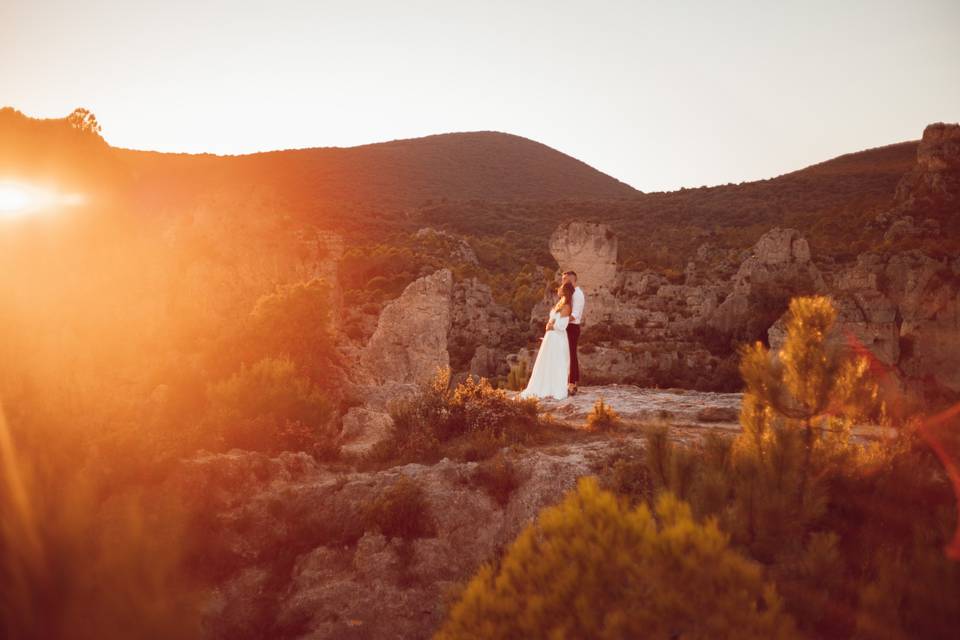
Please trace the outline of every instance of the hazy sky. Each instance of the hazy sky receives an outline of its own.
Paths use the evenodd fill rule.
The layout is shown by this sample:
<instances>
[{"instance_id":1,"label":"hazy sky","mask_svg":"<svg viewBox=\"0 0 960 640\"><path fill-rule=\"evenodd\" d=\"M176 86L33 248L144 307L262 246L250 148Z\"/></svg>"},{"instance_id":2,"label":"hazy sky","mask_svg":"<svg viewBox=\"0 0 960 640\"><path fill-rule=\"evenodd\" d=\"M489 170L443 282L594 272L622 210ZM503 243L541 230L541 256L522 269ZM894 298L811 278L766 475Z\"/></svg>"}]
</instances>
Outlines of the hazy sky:
<instances>
[{"instance_id":1,"label":"hazy sky","mask_svg":"<svg viewBox=\"0 0 960 640\"><path fill-rule=\"evenodd\" d=\"M538 140L646 191L769 178L849 151L918 138L927 122L960 120L960 0L617 2L508 1L348 1L96 0L0 0L0 102L37 117L61 117L79 105L95 111L108 142L123 147L176 151L231 153L313 146L346 146L453 131L500 130Z\"/></svg>"}]
</instances>

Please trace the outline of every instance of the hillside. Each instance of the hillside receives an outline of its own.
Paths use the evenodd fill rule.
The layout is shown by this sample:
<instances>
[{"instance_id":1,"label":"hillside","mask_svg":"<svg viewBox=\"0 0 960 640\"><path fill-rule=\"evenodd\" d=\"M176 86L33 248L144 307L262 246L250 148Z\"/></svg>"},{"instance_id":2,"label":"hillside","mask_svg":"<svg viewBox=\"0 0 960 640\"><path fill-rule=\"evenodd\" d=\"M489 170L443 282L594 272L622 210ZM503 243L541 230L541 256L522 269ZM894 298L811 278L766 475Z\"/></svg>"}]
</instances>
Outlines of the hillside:
<instances>
[{"instance_id":1,"label":"hillside","mask_svg":"<svg viewBox=\"0 0 960 640\"><path fill-rule=\"evenodd\" d=\"M420 205L427 201L484 199L505 201L574 198L616 198L636 195L636 190L596 170L582 162L539 143L518 136L496 132L469 132L445 134L344 148L318 148L278 151L239 156L168 154L118 149L114 152L135 172L163 184L177 181L184 189L183 177L194 176L187 183L195 189L221 189L244 184L264 185L299 205L308 207L319 202L362 202L404 207Z\"/></svg>"},{"instance_id":2,"label":"hillside","mask_svg":"<svg viewBox=\"0 0 960 640\"><path fill-rule=\"evenodd\" d=\"M848 154L797 171L761 181L644 194L574 158L520 136L494 132L452 133L345 148L320 148L278 151L238 156L175 154L111 148L97 136L76 136L64 120L37 120L12 109L0 110L0 170L43 177L51 174L121 189L136 198L139 210L189 211L202 202L249 202L253 193L303 222L373 242L431 224L471 236L496 238L512 232L523 251L539 246L559 222L576 219L608 223L622 240L621 259L628 265L670 270L681 270L691 252L708 239L723 248L743 250L774 225L789 226L805 233L819 256L847 259L878 241L864 233L867 223L890 204L896 184L917 159L915 140Z\"/></svg>"},{"instance_id":3,"label":"hillside","mask_svg":"<svg viewBox=\"0 0 960 640\"><path fill-rule=\"evenodd\" d=\"M768 180L645 194L621 201L576 200L530 203L444 203L420 209L422 222L447 227L465 234L498 235L512 231L545 239L559 222L577 219L608 223L621 239L621 258L630 265L681 269L697 246L708 240L726 248L746 249L772 226L787 226L804 231L819 254L843 258L851 257L875 240L864 234L865 225L890 204L897 183L916 161L917 142L906 142L850 154Z\"/></svg>"}]
</instances>

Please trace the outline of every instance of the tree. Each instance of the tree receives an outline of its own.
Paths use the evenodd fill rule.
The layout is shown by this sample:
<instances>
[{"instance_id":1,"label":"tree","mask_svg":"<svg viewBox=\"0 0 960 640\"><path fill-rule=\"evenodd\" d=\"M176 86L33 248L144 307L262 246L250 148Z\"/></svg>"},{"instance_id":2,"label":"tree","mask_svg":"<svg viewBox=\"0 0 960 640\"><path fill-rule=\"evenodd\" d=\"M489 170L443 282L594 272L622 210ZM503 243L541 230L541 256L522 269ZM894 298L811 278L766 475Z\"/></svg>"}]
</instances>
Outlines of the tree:
<instances>
[{"instance_id":1,"label":"tree","mask_svg":"<svg viewBox=\"0 0 960 640\"><path fill-rule=\"evenodd\" d=\"M869 364L864 357L851 357L832 333L837 313L828 297L819 296L794 298L790 303L786 338L781 349L774 354L759 341L743 350L740 370L747 387L744 400L746 411L745 435L756 443L762 443L774 413L789 428L802 429L804 452L798 498L804 500L814 448L824 433L834 434L834 440L847 441L853 419L861 416L876 404L879 388L867 377Z\"/></svg>"},{"instance_id":2,"label":"tree","mask_svg":"<svg viewBox=\"0 0 960 640\"><path fill-rule=\"evenodd\" d=\"M288 357L302 367L315 383L327 388L337 385L338 374L335 370L338 362L332 335L331 296L329 287L323 279L315 278L309 281L278 286L274 292L263 296L256 303L249 319L249 333L245 342L251 360L264 357Z\"/></svg>"},{"instance_id":3,"label":"tree","mask_svg":"<svg viewBox=\"0 0 960 640\"><path fill-rule=\"evenodd\" d=\"M66 117L67 123L73 128L85 133L90 133L99 136L102 130L101 126L97 120L96 116L90 111L84 108L77 108Z\"/></svg>"},{"instance_id":4,"label":"tree","mask_svg":"<svg viewBox=\"0 0 960 640\"><path fill-rule=\"evenodd\" d=\"M623 499L600 489L595 477L581 479L575 491L569 492L560 505L545 509L509 548L498 569L486 564L467 586L460 602L456 604L437 638L718 638L795 638L792 620L783 612L774 588L764 583L760 567L729 548L727 538L711 520L702 525L693 520L689 506L667 493L659 497L654 514L644 503L631 510Z\"/></svg>"}]
</instances>

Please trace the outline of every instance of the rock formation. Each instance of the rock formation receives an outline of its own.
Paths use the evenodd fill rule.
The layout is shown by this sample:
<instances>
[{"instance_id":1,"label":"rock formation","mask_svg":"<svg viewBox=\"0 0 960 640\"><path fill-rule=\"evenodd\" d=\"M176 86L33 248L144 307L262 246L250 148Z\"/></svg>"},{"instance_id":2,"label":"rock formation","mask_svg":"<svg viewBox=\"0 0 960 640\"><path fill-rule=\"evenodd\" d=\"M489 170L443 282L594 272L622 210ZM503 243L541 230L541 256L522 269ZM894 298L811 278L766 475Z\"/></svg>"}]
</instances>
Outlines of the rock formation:
<instances>
[{"instance_id":1,"label":"rock formation","mask_svg":"<svg viewBox=\"0 0 960 640\"><path fill-rule=\"evenodd\" d=\"M549 243L550 252L557 261L562 271L571 270L578 272L578 285L590 290L595 294L604 289L611 289L616 285L618 250L618 241L607 225L583 222L570 222L557 228L551 236Z\"/></svg>"},{"instance_id":2,"label":"rock formation","mask_svg":"<svg viewBox=\"0 0 960 640\"><path fill-rule=\"evenodd\" d=\"M508 352L505 345L524 333L524 327L515 320L511 310L496 303L490 287L474 278L455 283L451 302L452 320L449 335L451 350L451 366L456 371L466 371L477 376L492 377L508 373L506 358Z\"/></svg>"},{"instance_id":3,"label":"rock formation","mask_svg":"<svg viewBox=\"0 0 960 640\"><path fill-rule=\"evenodd\" d=\"M437 368L449 366L448 337L451 326L451 302L453 291L453 279L450 270L444 269L415 281L406 287L400 297L387 304L381 313L372 337L360 353L352 373L357 381L351 393L363 404L349 409L342 419L341 439L342 453L349 455L364 454L388 435L392 422L388 412L392 403L415 392L418 385L426 383L435 375Z\"/></svg>"},{"instance_id":4,"label":"rock formation","mask_svg":"<svg viewBox=\"0 0 960 640\"><path fill-rule=\"evenodd\" d=\"M392 421L388 413L390 404L414 392L418 385L428 382L440 368L450 366L454 372L467 372L480 376L491 377L508 374L506 341L522 333L510 310L496 303L489 287L475 278L454 282L451 270L443 269L410 284L397 299L387 304L381 313L374 333L357 358L355 376L358 381L353 394L363 403L347 411L343 418L341 431L343 452L349 455L363 454L388 435Z\"/></svg>"},{"instance_id":5,"label":"rock formation","mask_svg":"<svg viewBox=\"0 0 960 640\"><path fill-rule=\"evenodd\" d=\"M954 204L960 207L960 125L939 123L926 126L917 153L917 162L913 170L903 177L897 187L895 195L895 208L905 212L916 211L927 212L936 211L948 205Z\"/></svg>"},{"instance_id":6,"label":"rock formation","mask_svg":"<svg viewBox=\"0 0 960 640\"><path fill-rule=\"evenodd\" d=\"M349 638L370 637L429 638L445 615L444 600L450 589L470 578L483 562L493 559L543 507L557 502L579 477L593 473L611 455L623 449L623 438L530 452L510 456L521 482L502 508L473 478L478 463L459 463L445 460L431 467L413 464L377 472L335 473L317 464L308 455L287 453L275 458L242 451L199 457L186 461L173 489L207 515L210 548L218 551L215 561L226 575L206 611L206 626L221 638L251 637L252 630L268 630L273 637ZM387 537L363 519L364 508L402 477L412 478L423 487L435 534L408 542Z\"/></svg>"},{"instance_id":7,"label":"rock formation","mask_svg":"<svg viewBox=\"0 0 960 640\"><path fill-rule=\"evenodd\" d=\"M811 260L810 248L806 240L796 230L775 228L763 235L754 246L751 254L740 266L734 278L732 291L711 315L710 323L721 331L732 332L747 325L759 305L774 301L779 304L795 295L823 292L826 287L820 272Z\"/></svg>"},{"instance_id":8,"label":"rock formation","mask_svg":"<svg viewBox=\"0 0 960 640\"><path fill-rule=\"evenodd\" d=\"M429 381L438 367L449 366L447 335L451 325L451 298L453 290L453 279L450 270L445 269L419 279L407 286L400 297L387 305L381 313L377 328L361 356L363 365L377 383L407 383L420 384Z\"/></svg>"}]
</instances>

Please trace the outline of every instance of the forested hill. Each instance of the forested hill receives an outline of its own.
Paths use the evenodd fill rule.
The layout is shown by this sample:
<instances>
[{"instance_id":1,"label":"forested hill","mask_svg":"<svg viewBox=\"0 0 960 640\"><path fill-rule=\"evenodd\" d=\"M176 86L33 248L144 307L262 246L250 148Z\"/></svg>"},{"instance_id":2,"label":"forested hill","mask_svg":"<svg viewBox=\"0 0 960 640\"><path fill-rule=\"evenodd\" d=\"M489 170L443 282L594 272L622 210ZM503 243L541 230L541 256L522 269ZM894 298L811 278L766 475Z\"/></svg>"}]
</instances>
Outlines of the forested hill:
<instances>
[{"instance_id":1,"label":"forested hill","mask_svg":"<svg viewBox=\"0 0 960 640\"><path fill-rule=\"evenodd\" d=\"M531 246L543 247L549 232L565 219L586 219L610 224L621 239L623 260L657 268L681 268L692 251L707 239L731 248L746 248L773 226L792 226L807 235L818 255L850 256L877 241L863 233L867 223L888 206L898 181L915 163L917 142L905 142L849 154L767 180L644 194L566 154L520 136L494 132L451 133L347 148L320 148L278 151L238 156L175 154L111 148L97 135L72 133L69 120L36 120L10 108L0 110L0 169L46 178L50 173L117 186L134 193L143 210L185 212L211 200L229 207L252 200L273 202L269 210L293 213L296 219L368 239L431 225L473 236L499 237L515 231Z\"/></svg>"},{"instance_id":2,"label":"forested hill","mask_svg":"<svg viewBox=\"0 0 960 640\"><path fill-rule=\"evenodd\" d=\"M201 176L207 184L219 187L249 183L269 185L285 195L298 200L372 203L399 206L416 206L432 200L465 200L478 199L504 201L574 198L606 199L634 196L636 190L578 160L537 142L519 136L496 132L451 133L344 148L317 148L277 151L238 156L170 154L117 150L124 160L141 172L148 172L160 180L181 180L188 175Z\"/></svg>"}]
</instances>

